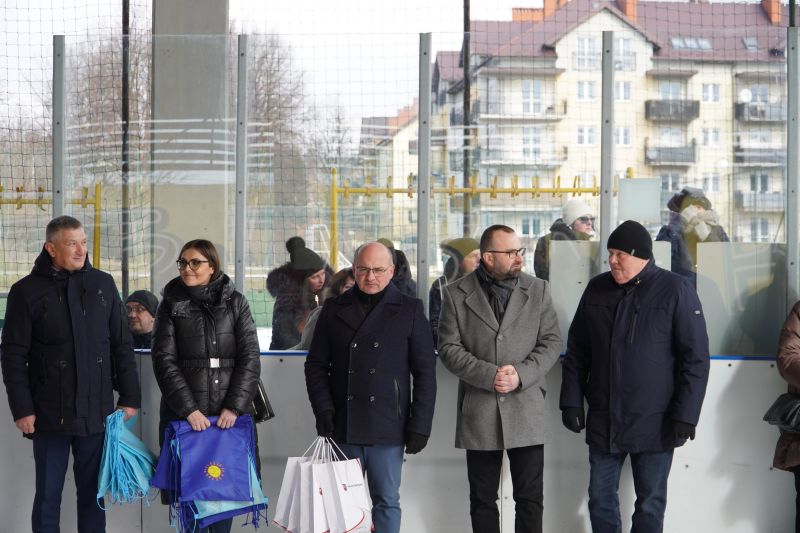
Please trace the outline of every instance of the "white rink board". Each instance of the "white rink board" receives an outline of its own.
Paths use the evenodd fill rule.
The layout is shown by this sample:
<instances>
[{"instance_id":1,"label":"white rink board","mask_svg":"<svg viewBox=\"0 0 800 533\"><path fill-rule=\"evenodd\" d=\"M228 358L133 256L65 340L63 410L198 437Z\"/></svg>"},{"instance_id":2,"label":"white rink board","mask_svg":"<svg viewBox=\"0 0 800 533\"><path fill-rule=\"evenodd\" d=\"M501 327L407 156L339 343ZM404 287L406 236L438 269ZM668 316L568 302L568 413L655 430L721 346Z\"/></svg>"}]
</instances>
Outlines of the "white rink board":
<instances>
[{"instance_id":1,"label":"white rink board","mask_svg":"<svg viewBox=\"0 0 800 533\"><path fill-rule=\"evenodd\" d=\"M792 474L770 469L777 432L760 420L764 411L785 387L771 361L712 360L711 381L696 440L677 450L670 483L665 533L724 531L728 533L784 533L793 529L794 492ZM469 507L464 452L453 448L457 380L440 365L438 401L431 442L421 454L409 457L404 467L401 495L404 532L461 533L469 530ZM278 418L258 426L265 493L276 503L286 455L302 453L314 437L314 420L305 392L302 356L263 356L262 374ZM560 365L548 375L548 398L552 415L552 441L545 446L545 531L552 533L586 533L590 531L586 501L588 478L588 453L582 437L561 428L557 405L560 380ZM3 401L0 422L6 429L0 433L0 464L6 477L0 507L4 517L0 532L30 531L29 518L33 494L34 469L30 441L23 439L14 427L7 406ZM112 533L175 531L167 524L167 509L157 501L150 507L135 505L113 508L108 515L108 531ZM141 417L145 441L155 450L158 396L148 355L141 356L145 406ZM75 531L74 487L70 470L65 488L62 509L62 531ZM514 532L510 478L505 470L501 493L503 533ZM626 468L620 486L624 531L629 530L633 503L632 482Z\"/></svg>"}]
</instances>

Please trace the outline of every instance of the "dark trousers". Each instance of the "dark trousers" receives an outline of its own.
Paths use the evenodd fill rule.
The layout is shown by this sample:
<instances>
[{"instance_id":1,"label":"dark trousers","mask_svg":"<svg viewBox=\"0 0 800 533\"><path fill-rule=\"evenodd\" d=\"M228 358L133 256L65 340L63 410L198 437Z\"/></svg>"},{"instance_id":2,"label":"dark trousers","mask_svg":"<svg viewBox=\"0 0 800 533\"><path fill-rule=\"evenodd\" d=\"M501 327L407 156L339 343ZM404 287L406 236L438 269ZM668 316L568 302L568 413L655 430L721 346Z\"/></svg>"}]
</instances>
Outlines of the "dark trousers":
<instances>
[{"instance_id":1,"label":"dark trousers","mask_svg":"<svg viewBox=\"0 0 800 533\"><path fill-rule=\"evenodd\" d=\"M509 460L515 506L515 533L542 533L543 495L543 445L536 445L505 450ZM497 505L502 463L503 450L482 451L466 450L468 476L470 488L470 511L473 533L500 533L499 512Z\"/></svg>"},{"instance_id":2,"label":"dark trousers","mask_svg":"<svg viewBox=\"0 0 800 533\"><path fill-rule=\"evenodd\" d=\"M233 517L216 523L212 524L206 528L200 529L197 533L230 533L232 527Z\"/></svg>"},{"instance_id":3,"label":"dark trousers","mask_svg":"<svg viewBox=\"0 0 800 533\"><path fill-rule=\"evenodd\" d=\"M673 457L673 450L662 452L620 453L604 453L590 448L590 466L589 509L593 533L621 533L621 523L618 494L618 490L622 467L629 454L636 497L632 521L631 533L662 533L667 497L667 484Z\"/></svg>"},{"instance_id":4,"label":"dark trousers","mask_svg":"<svg viewBox=\"0 0 800 533\"><path fill-rule=\"evenodd\" d=\"M33 446L36 475L36 489L31 520L33 533L59 533L60 508L62 493L71 449L73 457L73 472L76 484L78 525L76 530L80 533L105 533L105 512L99 507L97 498L98 476L104 441L104 433L80 437L72 436L41 434L37 432L33 436Z\"/></svg>"}]
</instances>

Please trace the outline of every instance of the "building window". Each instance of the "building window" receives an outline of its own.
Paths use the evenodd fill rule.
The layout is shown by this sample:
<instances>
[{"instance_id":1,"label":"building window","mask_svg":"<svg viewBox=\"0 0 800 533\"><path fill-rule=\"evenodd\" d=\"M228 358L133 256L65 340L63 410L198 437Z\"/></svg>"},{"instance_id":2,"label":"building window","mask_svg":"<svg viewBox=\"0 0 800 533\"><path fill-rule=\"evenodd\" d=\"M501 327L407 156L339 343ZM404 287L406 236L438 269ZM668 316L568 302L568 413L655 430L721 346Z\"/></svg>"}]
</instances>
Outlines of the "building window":
<instances>
[{"instance_id":1,"label":"building window","mask_svg":"<svg viewBox=\"0 0 800 533\"><path fill-rule=\"evenodd\" d=\"M535 113L537 114L542 112L543 83L542 80L522 80L522 109L523 113Z\"/></svg>"},{"instance_id":2,"label":"building window","mask_svg":"<svg viewBox=\"0 0 800 533\"><path fill-rule=\"evenodd\" d=\"M771 145L771 131L766 129L755 129L750 131L748 135L749 141L749 146Z\"/></svg>"},{"instance_id":3,"label":"building window","mask_svg":"<svg viewBox=\"0 0 800 533\"><path fill-rule=\"evenodd\" d=\"M672 147L683 146L683 130L679 127L662 127L660 130L660 142L663 146Z\"/></svg>"},{"instance_id":4,"label":"building window","mask_svg":"<svg viewBox=\"0 0 800 533\"><path fill-rule=\"evenodd\" d=\"M541 155L541 128L535 127L522 127L522 150L523 158L539 158Z\"/></svg>"},{"instance_id":5,"label":"building window","mask_svg":"<svg viewBox=\"0 0 800 533\"><path fill-rule=\"evenodd\" d=\"M577 92L577 96L578 100L595 100L596 90L595 92L596 85L596 81L578 81Z\"/></svg>"},{"instance_id":6,"label":"building window","mask_svg":"<svg viewBox=\"0 0 800 533\"><path fill-rule=\"evenodd\" d=\"M595 70L599 69L601 65L600 50L598 43L598 38L594 36L578 36L577 39L576 55L575 56L576 60L575 65L577 70Z\"/></svg>"},{"instance_id":7,"label":"building window","mask_svg":"<svg viewBox=\"0 0 800 533\"><path fill-rule=\"evenodd\" d=\"M719 192L719 174L715 173L704 173L702 178L703 190L706 192Z\"/></svg>"},{"instance_id":8,"label":"building window","mask_svg":"<svg viewBox=\"0 0 800 533\"><path fill-rule=\"evenodd\" d=\"M660 176L662 184L662 191L679 191L681 188L681 179L680 174L676 173L662 173Z\"/></svg>"},{"instance_id":9,"label":"building window","mask_svg":"<svg viewBox=\"0 0 800 533\"><path fill-rule=\"evenodd\" d=\"M620 101L631 101L631 81L616 81L614 85L614 90L615 100Z\"/></svg>"},{"instance_id":10,"label":"building window","mask_svg":"<svg viewBox=\"0 0 800 533\"><path fill-rule=\"evenodd\" d=\"M769 188L769 178L768 174L764 173L750 173L750 192L768 192Z\"/></svg>"},{"instance_id":11,"label":"building window","mask_svg":"<svg viewBox=\"0 0 800 533\"><path fill-rule=\"evenodd\" d=\"M769 221L764 218L756 218L751 220L751 242L769 242Z\"/></svg>"},{"instance_id":12,"label":"building window","mask_svg":"<svg viewBox=\"0 0 800 533\"><path fill-rule=\"evenodd\" d=\"M614 59L614 66L615 70L633 70L635 67L635 54L633 51L633 42L631 38L615 38Z\"/></svg>"},{"instance_id":13,"label":"building window","mask_svg":"<svg viewBox=\"0 0 800 533\"><path fill-rule=\"evenodd\" d=\"M719 146L720 136L720 130L717 128L702 128L702 145L705 146L715 147Z\"/></svg>"},{"instance_id":14,"label":"building window","mask_svg":"<svg viewBox=\"0 0 800 533\"><path fill-rule=\"evenodd\" d=\"M743 43L747 51L752 52L758 52L759 48L758 45L758 41L756 37L743 37Z\"/></svg>"},{"instance_id":15,"label":"building window","mask_svg":"<svg viewBox=\"0 0 800 533\"><path fill-rule=\"evenodd\" d=\"M702 86L702 102L720 102L720 84L716 83L709 83L711 84L704 83Z\"/></svg>"},{"instance_id":16,"label":"building window","mask_svg":"<svg viewBox=\"0 0 800 533\"><path fill-rule=\"evenodd\" d=\"M523 236L535 237L539 235L541 227L540 221L538 218L531 216L527 215L522 217L521 224L521 228Z\"/></svg>"},{"instance_id":17,"label":"building window","mask_svg":"<svg viewBox=\"0 0 800 533\"><path fill-rule=\"evenodd\" d=\"M594 145L595 141L595 130L593 126L579 126L577 129L577 144L590 146Z\"/></svg>"},{"instance_id":18,"label":"building window","mask_svg":"<svg viewBox=\"0 0 800 533\"><path fill-rule=\"evenodd\" d=\"M495 78L487 78L487 97L486 112L490 114L498 114L502 113L502 80Z\"/></svg>"},{"instance_id":19,"label":"building window","mask_svg":"<svg viewBox=\"0 0 800 533\"><path fill-rule=\"evenodd\" d=\"M614 131L614 140L616 146L630 146L631 142L630 129L629 127L617 127Z\"/></svg>"},{"instance_id":20,"label":"building window","mask_svg":"<svg viewBox=\"0 0 800 533\"><path fill-rule=\"evenodd\" d=\"M751 102L769 103L769 89L768 85L764 84L755 84L750 86Z\"/></svg>"},{"instance_id":21,"label":"building window","mask_svg":"<svg viewBox=\"0 0 800 533\"><path fill-rule=\"evenodd\" d=\"M680 81L662 81L659 85L659 94L661 100L678 100L682 99L682 89Z\"/></svg>"}]
</instances>

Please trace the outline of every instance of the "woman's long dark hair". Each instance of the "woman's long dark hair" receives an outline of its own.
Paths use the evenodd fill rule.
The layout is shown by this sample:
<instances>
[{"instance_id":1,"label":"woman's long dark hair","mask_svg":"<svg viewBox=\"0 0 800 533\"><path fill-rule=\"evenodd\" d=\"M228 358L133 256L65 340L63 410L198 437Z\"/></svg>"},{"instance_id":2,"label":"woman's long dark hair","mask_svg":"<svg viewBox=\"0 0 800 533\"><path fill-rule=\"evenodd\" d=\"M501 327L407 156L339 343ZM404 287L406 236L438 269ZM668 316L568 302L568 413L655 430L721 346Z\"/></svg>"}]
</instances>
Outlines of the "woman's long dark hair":
<instances>
[{"instance_id":1,"label":"woman's long dark hair","mask_svg":"<svg viewBox=\"0 0 800 533\"><path fill-rule=\"evenodd\" d=\"M219 255L216 248L213 243L205 239L194 239L183 245L179 254L179 259L186 250L193 249L197 251L209 261L209 264L214 270L210 280L213 281L219 278L222 272L220 266L220 262Z\"/></svg>"}]
</instances>

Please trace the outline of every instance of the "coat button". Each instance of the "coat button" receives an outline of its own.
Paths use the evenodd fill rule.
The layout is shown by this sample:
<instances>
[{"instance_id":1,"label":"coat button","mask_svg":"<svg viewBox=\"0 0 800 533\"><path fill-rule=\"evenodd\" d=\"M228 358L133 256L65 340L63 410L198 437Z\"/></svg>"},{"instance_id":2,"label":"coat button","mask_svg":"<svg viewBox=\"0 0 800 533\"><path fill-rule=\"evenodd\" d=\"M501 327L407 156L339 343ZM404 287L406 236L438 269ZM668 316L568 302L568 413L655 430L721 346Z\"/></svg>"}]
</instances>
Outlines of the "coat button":
<instances>
[{"instance_id":1,"label":"coat button","mask_svg":"<svg viewBox=\"0 0 800 533\"><path fill-rule=\"evenodd\" d=\"M501 334L499 334L497 338L499 340L503 340L503 335Z\"/></svg>"},{"instance_id":2,"label":"coat button","mask_svg":"<svg viewBox=\"0 0 800 533\"><path fill-rule=\"evenodd\" d=\"M373 348L377 348L379 347L379 343L378 342L374 342L373 347Z\"/></svg>"},{"instance_id":3,"label":"coat button","mask_svg":"<svg viewBox=\"0 0 800 533\"><path fill-rule=\"evenodd\" d=\"M214 341L213 339L212 344L214 344L215 346L216 342L215 339Z\"/></svg>"},{"instance_id":4,"label":"coat button","mask_svg":"<svg viewBox=\"0 0 800 533\"><path fill-rule=\"evenodd\" d=\"M348 370L348 374L355 374L355 370Z\"/></svg>"},{"instance_id":5,"label":"coat button","mask_svg":"<svg viewBox=\"0 0 800 533\"><path fill-rule=\"evenodd\" d=\"M353 400L353 396L352 395L348 395L347 398L348 402L349 401Z\"/></svg>"},{"instance_id":6,"label":"coat button","mask_svg":"<svg viewBox=\"0 0 800 533\"><path fill-rule=\"evenodd\" d=\"M217 380L216 378L214 381L215 384L218 384L219 382L218 378Z\"/></svg>"},{"instance_id":7,"label":"coat button","mask_svg":"<svg viewBox=\"0 0 800 533\"><path fill-rule=\"evenodd\" d=\"M501 396L499 399L500 402L504 402L505 398L505 396Z\"/></svg>"},{"instance_id":8,"label":"coat button","mask_svg":"<svg viewBox=\"0 0 800 533\"><path fill-rule=\"evenodd\" d=\"M374 402L375 400L375 396L370 396L369 399L370 402Z\"/></svg>"},{"instance_id":9,"label":"coat button","mask_svg":"<svg viewBox=\"0 0 800 533\"><path fill-rule=\"evenodd\" d=\"M357 343L353 343L351 347L353 348L357 348Z\"/></svg>"},{"instance_id":10,"label":"coat button","mask_svg":"<svg viewBox=\"0 0 800 533\"><path fill-rule=\"evenodd\" d=\"M370 368L369 370L369 374L375 374L376 370L375 368Z\"/></svg>"}]
</instances>

